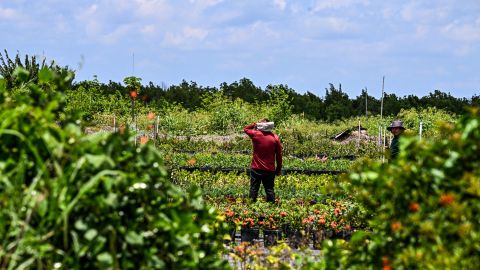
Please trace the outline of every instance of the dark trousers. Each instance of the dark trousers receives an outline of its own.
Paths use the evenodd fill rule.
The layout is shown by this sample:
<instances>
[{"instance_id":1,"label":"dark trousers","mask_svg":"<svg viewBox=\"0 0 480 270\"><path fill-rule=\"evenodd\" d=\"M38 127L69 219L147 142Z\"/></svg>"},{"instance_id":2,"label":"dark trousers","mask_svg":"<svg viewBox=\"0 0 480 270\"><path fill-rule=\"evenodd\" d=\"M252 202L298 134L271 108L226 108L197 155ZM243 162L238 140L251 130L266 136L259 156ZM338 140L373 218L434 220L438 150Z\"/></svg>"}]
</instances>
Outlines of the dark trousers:
<instances>
[{"instance_id":1,"label":"dark trousers","mask_svg":"<svg viewBox=\"0 0 480 270\"><path fill-rule=\"evenodd\" d=\"M267 202L275 202L274 183L275 176L275 172L255 169L251 169L250 174L250 191L249 195L253 202L256 202L261 182L263 184L267 198Z\"/></svg>"}]
</instances>

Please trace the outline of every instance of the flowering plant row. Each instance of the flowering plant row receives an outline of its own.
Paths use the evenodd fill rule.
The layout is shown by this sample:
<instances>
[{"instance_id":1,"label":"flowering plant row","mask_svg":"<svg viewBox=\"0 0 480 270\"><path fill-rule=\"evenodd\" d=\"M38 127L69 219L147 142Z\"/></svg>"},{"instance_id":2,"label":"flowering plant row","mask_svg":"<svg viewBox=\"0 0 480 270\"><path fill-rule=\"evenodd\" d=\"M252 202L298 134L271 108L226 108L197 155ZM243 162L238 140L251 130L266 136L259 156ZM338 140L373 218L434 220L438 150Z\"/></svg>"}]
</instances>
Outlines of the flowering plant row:
<instances>
[{"instance_id":1,"label":"flowering plant row","mask_svg":"<svg viewBox=\"0 0 480 270\"><path fill-rule=\"evenodd\" d=\"M244 198L248 197L248 191L250 180L249 175L245 173L240 174L219 172L215 173L198 171L190 172L183 170L172 170L171 177L173 182L186 190L194 186L201 188L204 197L212 201L235 200L238 198ZM290 174L281 176L275 177L275 192L277 197L283 199L290 199L294 198L306 200L321 202L332 196L338 198L342 198L347 195L333 192L337 183L337 176L331 175L318 175Z\"/></svg>"},{"instance_id":2,"label":"flowering plant row","mask_svg":"<svg viewBox=\"0 0 480 270\"><path fill-rule=\"evenodd\" d=\"M330 200L324 204L317 204L305 203L300 200L279 201L275 204L267 203L261 200L255 203L245 203L241 201L230 203L225 203L215 204L222 216L225 222L232 228L254 228L252 227L271 230L280 229L287 224L291 230L331 230L336 231L345 230L350 231L354 225L356 227L366 225L359 220L357 214L360 210L353 202L346 200Z\"/></svg>"},{"instance_id":3,"label":"flowering plant row","mask_svg":"<svg viewBox=\"0 0 480 270\"><path fill-rule=\"evenodd\" d=\"M180 167L184 166L197 167L209 167L232 168L249 168L252 157L251 154L234 154L220 153L216 154L208 153L197 153L193 154L183 153L169 153L165 152L165 161L167 166L172 167ZM347 159L328 159L322 162L320 158L315 157L303 159L293 157L285 156L283 158L283 169L316 170L345 171L349 169L354 161Z\"/></svg>"}]
</instances>

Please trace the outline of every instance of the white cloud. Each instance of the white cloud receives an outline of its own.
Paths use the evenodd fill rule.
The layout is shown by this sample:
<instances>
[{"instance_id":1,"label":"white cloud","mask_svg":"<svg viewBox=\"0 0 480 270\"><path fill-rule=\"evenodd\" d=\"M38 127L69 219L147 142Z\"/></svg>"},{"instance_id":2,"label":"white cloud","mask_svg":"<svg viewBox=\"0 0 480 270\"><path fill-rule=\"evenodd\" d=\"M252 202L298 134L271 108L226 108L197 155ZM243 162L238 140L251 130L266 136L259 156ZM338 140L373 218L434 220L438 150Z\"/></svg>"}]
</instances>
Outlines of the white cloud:
<instances>
[{"instance_id":1,"label":"white cloud","mask_svg":"<svg viewBox=\"0 0 480 270\"><path fill-rule=\"evenodd\" d=\"M287 5L286 0L274 0L274 5L281 10L285 10L286 6Z\"/></svg>"},{"instance_id":2,"label":"white cloud","mask_svg":"<svg viewBox=\"0 0 480 270\"><path fill-rule=\"evenodd\" d=\"M182 31L181 33L177 34L171 33L173 32L168 32L165 34L165 38L164 40L166 44L170 45L186 47L191 47L192 43L197 43L197 42L205 40L208 34L208 31L204 29L191 27L185 27Z\"/></svg>"},{"instance_id":3,"label":"white cloud","mask_svg":"<svg viewBox=\"0 0 480 270\"><path fill-rule=\"evenodd\" d=\"M442 33L450 39L461 42L467 42L467 43L480 41L480 17L476 21L469 23L463 23L459 21L455 21L449 24L442 28Z\"/></svg>"},{"instance_id":4,"label":"white cloud","mask_svg":"<svg viewBox=\"0 0 480 270\"><path fill-rule=\"evenodd\" d=\"M305 24L307 29L310 33L314 33L315 35L325 33L332 32L337 33L356 32L356 26L343 17L335 17L331 16L329 17L312 17L305 20Z\"/></svg>"},{"instance_id":5,"label":"white cloud","mask_svg":"<svg viewBox=\"0 0 480 270\"><path fill-rule=\"evenodd\" d=\"M0 21L2 21L4 19L13 19L17 17L18 16L18 12L17 14L16 10L9 8L1 8L0 6Z\"/></svg>"},{"instance_id":6,"label":"white cloud","mask_svg":"<svg viewBox=\"0 0 480 270\"><path fill-rule=\"evenodd\" d=\"M261 21L257 21L245 27L239 27L231 28L227 30L226 38L222 41L231 45L244 45L253 46L256 44L266 45L275 43L281 36L281 33L272 28L269 24Z\"/></svg>"},{"instance_id":7,"label":"white cloud","mask_svg":"<svg viewBox=\"0 0 480 270\"><path fill-rule=\"evenodd\" d=\"M443 5L432 7L429 5L423 6L418 2L407 2L401 9L400 13L403 20L407 22L433 22L445 19L449 16L450 12L450 7L447 5L443 6Z\"/></svg>"},{"instance_id":8,"label":"white cloud","mask_svg":"<svg viewBox=\"0 0 480 270\"><path fill-rule=\"evenodd\" d=\"M154 16L163 17L173 11L172 7L169 5L168 1L164 0L135 0L135 11L138 15L143 16Z\"/></svg>"},{"instance_id":9,"label":"white cloud","mask_svg":"<svg viewBox=\"0 0 480 270\"><path fill-rule=\"evenodd\" d=\"M201 6L214 6L224 1L222 0L189 0L189 2L193 4L197 4Z\"/></svg>"},{"instance_id":10,"label":"white cloud","mask_svg":"<svg viewBox=\"0 0 480 270\"><path fill-rule=\"evenodd\" d=\"M151 35L155 34L157 30L155 25L151 24L147 24L149 25L144 25L140 30L140 32L146 35Z\"/></svg>"},{"instance_id":11,"label":"white cloud","mask_svg":"<svg viewBox=\"0 0 480 270\"><path fill-rule=\"evenodd\" d=\"M84 29L88 37L94 37L100 34L102 27L102 25L99 20L98 7L97 5L93 4L86 9L79 13L76 17L80 24Z\"/></svg>"},{"instance_id":12,"label":"white cloud","mask_svg":"<svg viewBox=\"0 0 480 270\"><path fill-rule=\"evenodd\" d=\"M316 0L312 8L313 13L314 12L323 11L321 10L331 9L346 8L359 4L366 5L369 3L368 0Z\"/></svg>"},{"instance_id":13,"label":"white cloud","mask_svg":"<svg viewBox=\"0 0 480 270\"><path fill-rule=\"evenodd\" d=\"M100 41L106 44L114 44L116 43L123 38L128 35L133 28L131 25L121 25L110 32L101 36Z\"/></svg>"}]
</instances>

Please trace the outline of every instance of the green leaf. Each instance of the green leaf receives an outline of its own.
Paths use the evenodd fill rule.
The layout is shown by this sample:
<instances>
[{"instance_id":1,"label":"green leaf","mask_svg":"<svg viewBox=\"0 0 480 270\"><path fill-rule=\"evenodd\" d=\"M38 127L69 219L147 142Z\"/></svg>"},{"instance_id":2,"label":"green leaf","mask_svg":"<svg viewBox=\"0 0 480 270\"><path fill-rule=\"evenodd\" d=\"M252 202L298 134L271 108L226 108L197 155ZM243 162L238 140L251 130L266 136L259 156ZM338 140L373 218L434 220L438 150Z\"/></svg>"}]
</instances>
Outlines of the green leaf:
<instances>
[{"instance_id":1,"label":"green leaf","mask_svg":"<svg viewBox=\"0 0 480 270\"><path fill-rule=\"evenodd\" d=\"M111 255L107 252L103 252L97 256L97 260L104 266L111 266L113 263L113 259Z\"/></svg>"},{"instance_id":2,"label":"green leaf","mask_svg":"<svg viewBox=\"0 0 480 270\"><path fill-rule=\"evenodd\" d=\"M85 234L84 237L88 240L90 241L95 238L98 234L97 230L93 229L89 229Z\"/></svg>"},{"instance_id":3,"label":"green leaf","mask_svg":"<svg viewBox=\"0 0 480 270\"><path fill-rule=\"evenodd\" d=\"M469 136L471 132L475 130L479 127L479 123L478 119L472 119L472 120L468 122L465 128L461 138L464 140Z\"/></svg>"},{"instance_id":4,"label":"green leaf","mask_svg":"<svg viewBox=\"0 0 480 270\"><path fill-rule=\"evenodd\" d=\"M368 234L364 231L357 231L352 235L351 240L351 244L354 244L360 242L364 240Z\"/></svg>"},{"instance_id":5,"label":"green leaf","mask_svg":"<svg viewBox=\"0 0 480 270\"><path fill-rule=\"evenodd\" d=\"M106 155L96 155L86 154L85 157L88 163L92 164L96 169L100 167L104 162L106 162L113 167L114 164L112 160Z\"/></svg>"},{"instance_id":6,"label":"green leaf","mask_svg":"<svg viewBox=\"0 0 480 270\"><path fill-rule=\"evenodd\" d=\"M27 81L29 76L29 72L25 69L20 67L17 67L14 71L12 75L16 78L16 80L20 81L21 82L25 82Z\"/></svg>"},{"instance_id":7,"label":"green leaf","mask_svg":"<svg viewBox=\"0 0 480 270\"><path fill-rule=\"evenodd\" d=\"M45 199L43 199L38 205L37 210L38 208L38 212L41 217L44 217L47 212L48 208L48 201Z\"/></svg>"},{"instance_id":8,"label":"green leaf","mask_svg":"<svg viewBox=\"0 0 480 270\"><path fill-rule=\"evenodd\" d=\"M53 76L51 71L46 67L44 67L39 71L38 76L39 82L46 82L51 81L51 80Z\"/></svg>"},{"instance_id":9,"label":"green leaf","mask_svg":"<svg viewBox=\"0 0 480 270\"><path fill-rule=\"evenodd\" d=\"M87 229L88 228L87 224L82 221L84 220L77 220L74 225L74 227L78 230L83 231Z\"/></svg>"},{"instance_id":10,"label":"green leaf","mask_svg":"<svg viewBox=\"0 0 480 270\"><path fill-rule=\"evenodd\" d=\"M142 245L143 243L143 237L139 234L133 231L129 231L126 236L126 242L132 245Z\"/></svg>"}]
</instances>

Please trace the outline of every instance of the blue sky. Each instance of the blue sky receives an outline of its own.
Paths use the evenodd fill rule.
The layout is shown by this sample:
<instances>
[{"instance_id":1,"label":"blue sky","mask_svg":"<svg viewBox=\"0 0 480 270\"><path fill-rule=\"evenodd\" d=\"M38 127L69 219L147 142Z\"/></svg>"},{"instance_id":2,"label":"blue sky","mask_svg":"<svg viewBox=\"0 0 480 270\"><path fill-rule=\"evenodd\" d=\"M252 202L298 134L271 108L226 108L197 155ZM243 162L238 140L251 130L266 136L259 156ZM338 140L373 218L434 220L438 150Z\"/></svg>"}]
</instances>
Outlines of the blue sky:
<instances>
[{"instance_id":1,"label":"blue sky","mask_svg":"<svg viewBox=\"0 0 480 270\"><path fill-rule=\"evenodd\" d=\"M75 69L77 80L93 79L95 74L101 82L113 81L120 82L127 76L133 75L142 78L142 83L152 82L157 85L179 84L183 79L205 86L217 87L223 82L231 83L245 77L263 89L269 84L284 84L300 93L309 91L323 97L330 82L341 87L351 98L357 97L366 86L370 95L380 98L383 76L385 76L385 91L400 96L410 95L423 96L437 89L459 97L469 97L480 94L480 0L390 0L304 0L90 0L0 0L0 49L6 49L12 57L18 50L21 55L38 55Z\"/></svg>"}]
</instances>

